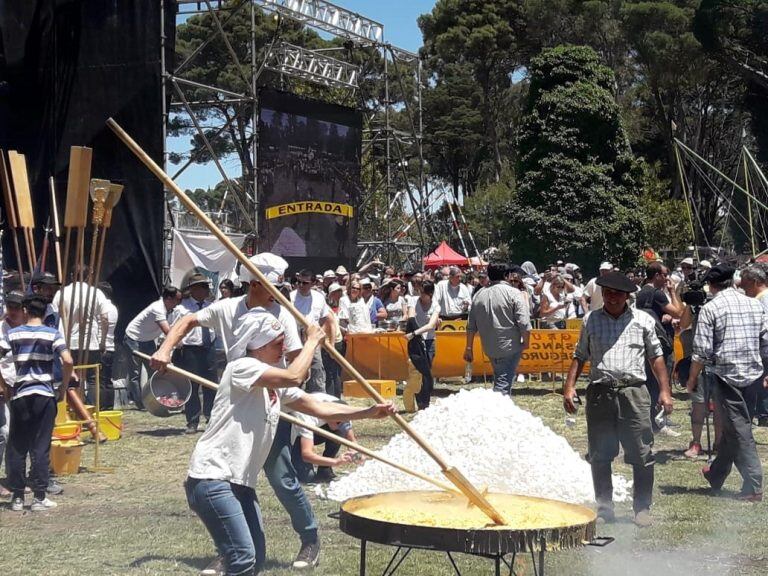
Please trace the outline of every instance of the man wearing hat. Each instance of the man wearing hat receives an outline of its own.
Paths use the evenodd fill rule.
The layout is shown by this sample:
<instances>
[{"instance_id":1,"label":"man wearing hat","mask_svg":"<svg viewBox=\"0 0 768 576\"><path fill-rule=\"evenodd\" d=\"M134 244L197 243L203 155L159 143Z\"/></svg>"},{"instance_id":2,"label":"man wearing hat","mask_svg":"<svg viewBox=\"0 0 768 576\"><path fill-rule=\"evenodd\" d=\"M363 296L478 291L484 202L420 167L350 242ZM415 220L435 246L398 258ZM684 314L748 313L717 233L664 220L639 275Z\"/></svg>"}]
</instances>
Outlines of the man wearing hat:
<instances>
[{"instance_id":1,"label":"man wearing hat","mask_svg":"<svg viewBox=\"0 0 768 576\"><path fill-rule=\"evenodd\" d=\"M636 290L635 284L619 271L609 271L595 281L601 290L603 306L586 317L563 390L565 411L572 414L577 413L576 381L587 361L590 365L589 384L586 394L586 413L588 437L588 459L590 463L599 517L608 522L615 520L612 498L612 461L619 453L619 446L623 447L625 463L633 465L634 488L633 495L634 522L640 527L652 524L650 513L654 478L653 434L650 415L651 401L646 382L645 363L649 362L660 386L659 403L667 414L672 411L672 398L661 345L656 334L654 320L647 313L630 308L627 303L630 295Z\"/></svg>"},{"instance_id":2,"label":"man wearing hat","mask_svg":"<svg viewBox=\"0 0 768 576\"><path fill-rule=\"evenodd\" d=\"M214 342L216 337L215 333L212 329L201 326L197 326L188 332L181 341L181 347L176 351L175 362L181 368L208 380L214 381L216 377L215 369L216 363ZM204 273L196 272L190 276L185 289L189 294L175 310L174 322L187 315L195 313L209 306L210 289L208 277ZM192 393L185 407L185 413L187 425L186 434L193 434L197 432L201 415L200 386L192 381ZM202 387L202 414L209 422L216 391Z\"/></svg>"},{"instance_id":3,"label":"man wearing hat","mask_svg":"<svg viewBox=\"0 0 768 576\"><path fill-rule=\"evenodd\" d=\"M60 285L58 279L52 274L48 272L37 272L32 276L31 285L33 292L41 296L47 302L47 306L43 324L46 326L59 329L59 316L52 304L54 296Z\"/></svg>"},{"instance_id":4,"label":"man wearing hat","mask_svg":"<svg viewBox=\"0 0 768 576\"><path fill-rule=\"evenodd\" d=\"M722 433L716 458L711 464L704 467L702 473L714 491L720 491L734 464L743 478L740 499L750 502L762 501L762 468L753 436L751 419L744 397L744 390L763 379L768 361L768 319L759 301L737 291L733 286L734 268L724 264L718 264L710 269L703 279L709 286L713 298L701 308L694 338L692 360L687 389L691 392L696 391L699 373L703 370L711 376L712 396L718 407L722 422Z\"/></svg>"}]
</instances>

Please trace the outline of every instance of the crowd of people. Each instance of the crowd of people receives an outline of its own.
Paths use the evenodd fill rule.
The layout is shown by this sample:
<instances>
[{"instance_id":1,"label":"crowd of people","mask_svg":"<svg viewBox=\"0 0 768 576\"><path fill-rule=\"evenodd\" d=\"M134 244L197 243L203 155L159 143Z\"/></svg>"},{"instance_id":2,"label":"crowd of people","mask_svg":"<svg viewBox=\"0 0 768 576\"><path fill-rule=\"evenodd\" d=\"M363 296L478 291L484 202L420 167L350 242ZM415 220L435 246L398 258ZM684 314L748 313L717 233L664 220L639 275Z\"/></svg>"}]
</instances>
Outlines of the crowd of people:
<instances>
[{"instance_id":1,"label":"crowd of people","mask_svg":"<svg viewBox=\"0 0 768 576\"><path fill-rule=\"evenodd\" d=\"M347 335L382 330L403 330L412 364L422 374L422 387L416 398L419 409L428 407L434 380L430 371L435 352L435 332L441 322L466 320L467 346L463 358L471 364L476 336L493 367L495 391L512 395L520 360L529 344L532 327L561 330L573 319L581 319L581 333L563 389L565 411L575 413L581 404L575 385L586 362L590 365L585 403L588 432L588 451L600 519L613 521L611 465L621 448L634 473L634 522L640 526L649 526L654 478L653 435L671 429L665 424L673 406L671 381L682 382L691 396L691 440L685 455L694 459L703 453L701 437L706 416L713 409L715 424L714 458L702 471L705 481L717 492L735 465L744 480L740 497L749 503L762 500L762 470L751 427L768 425L768 395L763 384L768 366L768 266L753 263L738 271L726 264L695 263L686 257L672 271L662 262L651 262L641 270L620 271L603 261L595 277L585 283L579 265L556 262L539 273L534 264L493 263L479 270L454 267L398 271L375 260L350 273L344 266L318 274L305 268L287 276L287 261L266 252L250 258L260 276L243 266L236 280L222 280L215 295L205 274L190 270L182 289L170 286L126 325L125 348L151 354L151 368L164 371L171 362L219 385L217 393L196 387L185 407L186 433L196 434L205 419L205 429L192 454L185 486L189 506L201 519L220 553L210 573L256 573L265 560L265 539L255 489L256 476L263 471L302 542L293 567L316 566L320 548L317 523L301 483L332 479L334 466L360 459L353 451L340 455L339 444L327 440L322 456L313 449L322 440L305 429L278 419L281 409L354 441L350 419L383 417L394 412L392 403L354 409L342 401L341 368L320 344L325 340L343 355ZM94 398L94 382L72 375L73 358L91 354L92 360L111 367L117 314L107 283L94 288L76 280L61 288L49 273L34 276L29 293L8 291L0 340L2 404L0 414L0 457L5 453L12 510L23 510L27 485L33 493L32 511L56 507L48 495L58 489L49 479L49 451L57 400L69 387L83 387L86 398ZM128 400L142 410L141 362L134 356L127 376ZM284 295L307 321L301 324L274 298L269 283ZM101 378L102 409L115 403L110 373ZM682 343L683 359L675 363L674 338ZM60 317L72 322L65 333ZM89 311L76 303L91 300ZM27 456L33 465L26 477Z\"/></svg>"}]
</instances>

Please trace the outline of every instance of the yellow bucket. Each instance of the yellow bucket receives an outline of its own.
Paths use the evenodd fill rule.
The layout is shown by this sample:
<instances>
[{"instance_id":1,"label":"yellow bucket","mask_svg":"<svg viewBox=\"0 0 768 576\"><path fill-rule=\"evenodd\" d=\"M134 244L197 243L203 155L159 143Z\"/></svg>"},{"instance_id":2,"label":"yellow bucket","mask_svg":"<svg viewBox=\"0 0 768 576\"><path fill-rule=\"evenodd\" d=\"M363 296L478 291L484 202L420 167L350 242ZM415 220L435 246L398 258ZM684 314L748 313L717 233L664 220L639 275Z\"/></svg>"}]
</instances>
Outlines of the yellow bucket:
<instances>
[{"instance_id":1,"label":"yellow bucket","mask_svg":"<svg viewBox=\"0 0 768 576\"><path fill-rule=\"evenodd\" d=\"M58 476L69 475L78 473L81 461L83 443L77 440L55 440L51 442L50 459L50 466L52 471Z\"/></svg>"},{"instance_id":2,"label":"yellow bucket","mask_svg":"<svg viewBox=\"0 0 768 576\"><path fill-rule=\"evenodd\" d=\"M121 437L123 425L122 424L123 411L101 411L99 414L99 427L101 432L106 436L108 440L119 440Z\"/></svg>"},{"instance_id":3,"label":"yellow bucket","mask_svg":"<svg viewBox=\"0 0 768 576\"><path fill-rule=\"evenodd\" d=\"M69 407L68 406L69 420L74 421L80 421L79 415L75 413L76 412ZM91 405L84 405L85 408L91 419L93 416L95 406Z\"/></svg>"},{"instance_id":4,"label":"yellow bucket","mask_svg":"<svg viewBox=\"0 0 768 576\"><path fill-rule=\"evenodd\" d=\"M74 440L78 439L81 432L81 427L79 423L73 422L65 422L67 423L56 424L51 437L55 440Z\"/></svg>"}]
</instances>

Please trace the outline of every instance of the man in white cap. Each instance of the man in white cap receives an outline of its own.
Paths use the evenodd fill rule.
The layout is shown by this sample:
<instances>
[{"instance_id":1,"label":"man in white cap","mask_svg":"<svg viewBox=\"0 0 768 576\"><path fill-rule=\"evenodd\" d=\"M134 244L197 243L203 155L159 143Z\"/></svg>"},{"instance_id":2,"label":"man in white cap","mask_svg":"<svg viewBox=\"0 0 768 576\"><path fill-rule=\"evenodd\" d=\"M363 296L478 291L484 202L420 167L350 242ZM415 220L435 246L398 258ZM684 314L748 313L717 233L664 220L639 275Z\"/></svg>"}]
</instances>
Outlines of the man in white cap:
<instances>
[{"instance_id":1,"label":"man in white cap","mask_svg":"<svg viewBox=\"0 0 768 576\"><path fill-rule=\"evenodd\" d=\"M287 310L274 301L269 291L244 267L240 273L240 282L248 285L246 294L242 297L220 300L200 311L183 317L172 327L163 344L152 357L151 366L161 371L170 361L171 351L189 331L199 326L215 329L217 337L222 339L226 356L228 361L235 357L233 348L237 342L235 334L238 319L250 309L261 307L273 314L284 328L284 343L285 361L290 362L296 357L302 348L296 321ZM283 426L278 425L276 437L264 467L265 474L279 500L290 516L293 528L300 535L301 547L295 563L297 567L307 567L306 557L310 556L309 564L316 564L319 551L318 525L308 499L295 475L290 473L292 466L290 459L290 424L286 434ZM271 253L261 253L250 259L271 284L279 284L288 265L284 259Z\"/></svg>"},{"instance_id":2,"label":"man in white cap","mask_svg":"<svg viewBox=\"0 0 768 576\"><path fill-rule=\"evenodd\" d=\"M327 294L330 285L336 282L336 275L333 270L329 269L324 272L322 278L322 283L323 291Z\"/></svg>"},{"instance_id":3,"label":"man in white cap","mask_svg":"<svg viewBox=\"0 0 768 576\"><path fill-rule=\"evenodd\" d=\"M596 283L598 278L606 275L614 269L613 265L606 261L601 263L599 270L599 276L590 280L584 288L581 300L582 308L584 312L593 311L602 308L603 304L603 300L601 288Z\"/></svg>"}]
</instances>

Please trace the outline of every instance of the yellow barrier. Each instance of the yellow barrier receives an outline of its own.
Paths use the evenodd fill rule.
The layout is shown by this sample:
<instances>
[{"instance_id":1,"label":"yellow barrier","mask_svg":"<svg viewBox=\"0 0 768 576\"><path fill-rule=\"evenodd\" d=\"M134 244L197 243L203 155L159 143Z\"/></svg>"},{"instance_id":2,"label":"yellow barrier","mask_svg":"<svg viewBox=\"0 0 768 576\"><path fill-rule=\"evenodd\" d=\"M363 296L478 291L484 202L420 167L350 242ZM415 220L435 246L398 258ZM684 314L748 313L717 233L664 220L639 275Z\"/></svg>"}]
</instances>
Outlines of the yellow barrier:
<instances>
[{"instance_id":1,"label":"yellow barrier","mask_svg":"<svg viewBox=\"0 0 768 576\"><path fill-rule=\"evenodd\" d=\"M377 379L408 380L408 365L407 342L402 332L384 332L369 334L353 334L348 336L346 358L367 378ZM547 372L562 373L567 372L579 335L579 330L532 330L530 345L523 355L519 368L520 373L536 373ZM436 338L436 353L433 365L433 375L438 378L461 377L465 372L464 352L466 345L466 331L437 331ZM475 336L473 351L473 377L492 377L493 371L489 359L483 352L480 337Z\"/></svg>"}]
</instances>

